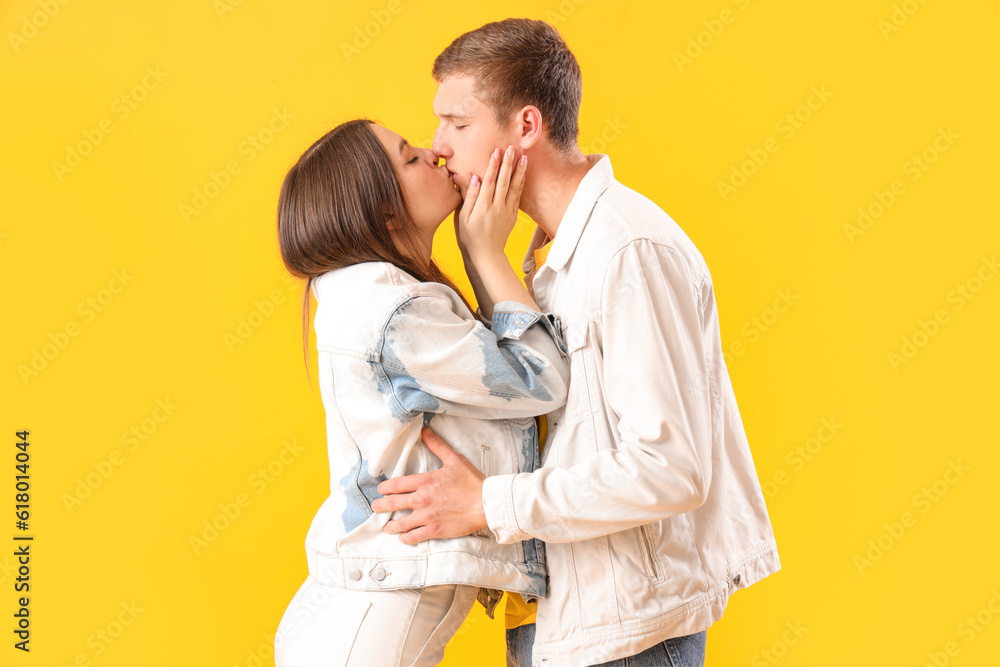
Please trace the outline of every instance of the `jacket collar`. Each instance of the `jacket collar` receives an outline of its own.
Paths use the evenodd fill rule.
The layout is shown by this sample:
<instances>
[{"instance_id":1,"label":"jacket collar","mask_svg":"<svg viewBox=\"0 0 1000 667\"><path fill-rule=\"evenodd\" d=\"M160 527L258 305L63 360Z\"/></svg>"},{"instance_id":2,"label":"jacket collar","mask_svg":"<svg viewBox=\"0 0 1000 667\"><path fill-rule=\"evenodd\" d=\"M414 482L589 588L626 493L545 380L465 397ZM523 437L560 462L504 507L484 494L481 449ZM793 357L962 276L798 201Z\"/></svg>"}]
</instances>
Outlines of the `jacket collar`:
<instances>
[{"instance_id":1,"label":"jacket collar","mask_svg":"<svg viewBox=\"0 0 1000 667\"><path fill-rule=\"evenodd\" d=\"M555 271L560 271L573 254L596 202L614 179L610 158L604 154L595 153L586 155L591 167L580 183L559 224L544 266L550 267ZM522 269L526 275L535 269L534 250L544 244L547 237L544 230L537 225L525 256Z\"/></svg>"}]
</instances>

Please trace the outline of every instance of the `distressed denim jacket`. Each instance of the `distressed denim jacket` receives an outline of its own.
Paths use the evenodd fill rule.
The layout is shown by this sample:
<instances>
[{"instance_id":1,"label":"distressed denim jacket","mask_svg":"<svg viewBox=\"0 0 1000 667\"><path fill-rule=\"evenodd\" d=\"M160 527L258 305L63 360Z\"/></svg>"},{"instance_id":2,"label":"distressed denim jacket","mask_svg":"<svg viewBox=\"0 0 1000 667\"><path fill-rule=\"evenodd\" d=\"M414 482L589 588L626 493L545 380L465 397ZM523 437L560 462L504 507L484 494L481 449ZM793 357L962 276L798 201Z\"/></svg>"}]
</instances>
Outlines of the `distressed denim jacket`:
<instances>
[{"instance_id":1,"label":"distressed denim jacket","mask_svg":"<svg viewBox=\"0 0 1000 667\"><path fill-rule=\"evenodd\" d=\"M435 539L408 546L382 529L387 522L410 511L373 514L370 502L381 496L376 487L384 479L437 469L441 464L421 440L421 428L427 424L486 475L531 472L540 466L535 417L565 404L569 378L568 358L558 319L513 301L498 302L491 322L471 313L455 292L440 283L422 282L388 262L367 262L325 273L312 282L318 305L315 317L320 391L325 410L330 472L330 494L313 518L305 542L309 572L320 583L347 588L377 590L460 584L481 586L480 600L491 616L501 590L518 592L530 599L547 594L544 542L530 537L500 545L488 529L461 538Z\"/></svg>"}]
</instances>

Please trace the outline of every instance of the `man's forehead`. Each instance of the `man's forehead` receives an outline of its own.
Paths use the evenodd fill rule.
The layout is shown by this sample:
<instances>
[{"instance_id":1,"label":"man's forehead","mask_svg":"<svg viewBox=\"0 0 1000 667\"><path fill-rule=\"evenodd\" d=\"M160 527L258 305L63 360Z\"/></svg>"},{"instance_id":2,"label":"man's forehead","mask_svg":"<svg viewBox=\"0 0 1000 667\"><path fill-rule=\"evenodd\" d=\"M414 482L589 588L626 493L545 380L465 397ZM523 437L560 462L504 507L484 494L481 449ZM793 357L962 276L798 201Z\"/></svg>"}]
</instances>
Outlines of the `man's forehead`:
<instances>
[{"instance_id":1,"label":"man's forehead","mask_svg":"<svg viewBox=\"0 0 1000 667\"><path fill-rule=\"evenodd\" d=\"M473 114L462 108L451 105L443 105L439 107L435 104L435 115L442 119L466 119L471 118Z\"/></svg>"},{"instance_id":2,"label":"man's forehead","mask_svg":"<svg viewBox=\"0 0 1000 667\"><path fill-rule=\"evenodd\" d=\"M473 81L471 77L454 75L444 79L439 86L433 102L434 114L442 119L470 118L476 115L484 105L474 97L471 91Z\"/></svg>"}]
</instances>

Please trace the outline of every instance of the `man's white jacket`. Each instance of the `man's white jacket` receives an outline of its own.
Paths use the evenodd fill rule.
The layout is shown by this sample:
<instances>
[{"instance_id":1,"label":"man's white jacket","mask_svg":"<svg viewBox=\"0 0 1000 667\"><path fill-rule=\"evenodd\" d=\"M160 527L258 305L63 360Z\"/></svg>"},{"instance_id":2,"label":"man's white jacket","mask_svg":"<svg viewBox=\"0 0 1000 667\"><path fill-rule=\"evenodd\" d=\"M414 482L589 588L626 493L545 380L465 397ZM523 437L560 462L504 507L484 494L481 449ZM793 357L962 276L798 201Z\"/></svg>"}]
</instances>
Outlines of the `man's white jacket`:
<instances>
[{"instance_id":1,"label":"man's white jacket","mask_svg":"<svg viewBox=\"0 0 1000 667\"><path fill-rule=\"evenodd\" d=\"M567 405L548 415L549 430L538 471L487 477L482 495L488 525L501 544L537 537L546 542L550 594L538 601L533 667L592 665L636 654L666 639L705 630L723 614L729 595L780 569L774 536L724 358L711 275L701 254L681 228L654 202L616 181L607 155L587 155L592 166L579 186L557 230L545 263L536 271L533 251L547 239L539 227L525 257L524 271L540 309L558 316L572 362Z\"/></svg>"}]
</instances>

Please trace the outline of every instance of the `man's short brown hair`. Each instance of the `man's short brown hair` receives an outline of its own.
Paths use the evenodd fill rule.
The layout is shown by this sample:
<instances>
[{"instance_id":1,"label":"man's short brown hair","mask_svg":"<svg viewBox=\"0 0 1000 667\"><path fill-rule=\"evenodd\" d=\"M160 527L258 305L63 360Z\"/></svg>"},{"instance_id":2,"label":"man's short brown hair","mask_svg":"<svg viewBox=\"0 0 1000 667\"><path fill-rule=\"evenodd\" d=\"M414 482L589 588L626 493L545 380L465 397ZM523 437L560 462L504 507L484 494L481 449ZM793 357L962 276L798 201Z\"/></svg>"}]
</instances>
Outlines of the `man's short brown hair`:
<instances>
[{"instance_id":1,"label":"man's short brown hair","mask_svg":"<svg viewBox=\"0 0 1000 667\"><path fill-rule=\"evenodd\" d=\"M508 19L486 24L455 39L435 60L431 74L438 83L450 75L468 75L474 79L474 95L490 108L498 125L505 126L515 111L527 104L538 108L547 127L550 139L557 148L566 150L575 145L578 133L578 119L582 90L581 72L578 63L555 28L545 22L531 19Z\"/></svg>"}]
</instances>

